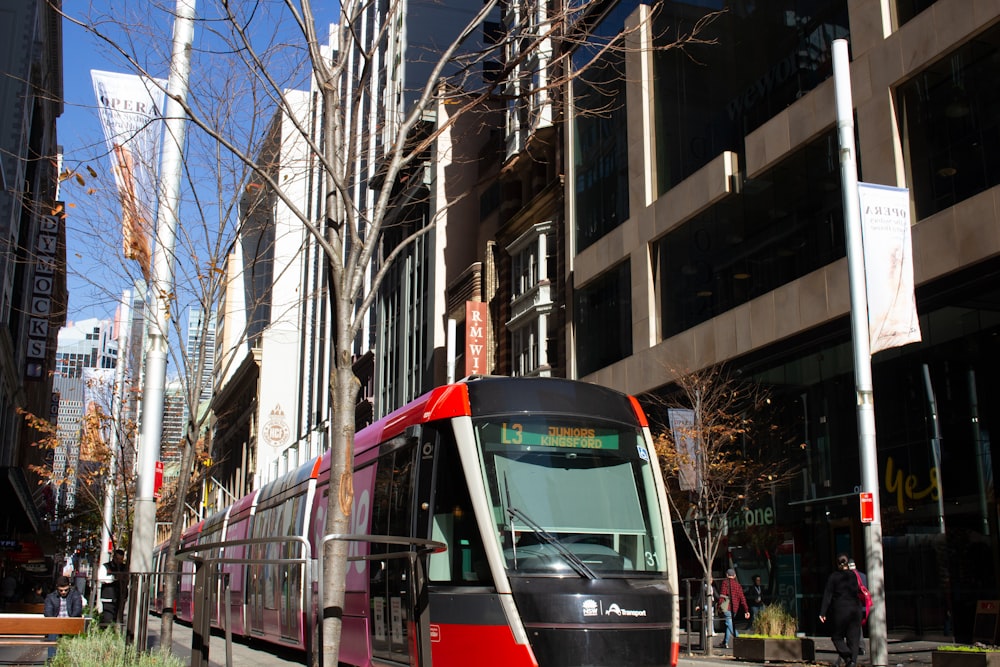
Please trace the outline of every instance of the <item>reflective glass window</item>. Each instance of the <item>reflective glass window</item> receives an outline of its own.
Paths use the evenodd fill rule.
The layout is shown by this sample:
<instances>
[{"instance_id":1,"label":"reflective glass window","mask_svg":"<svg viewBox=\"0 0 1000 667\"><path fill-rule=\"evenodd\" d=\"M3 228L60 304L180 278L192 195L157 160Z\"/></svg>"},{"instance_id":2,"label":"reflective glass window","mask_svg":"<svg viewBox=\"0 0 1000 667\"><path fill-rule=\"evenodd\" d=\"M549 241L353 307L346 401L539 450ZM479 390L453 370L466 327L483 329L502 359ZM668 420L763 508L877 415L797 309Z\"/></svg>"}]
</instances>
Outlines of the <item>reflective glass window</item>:
<instances>
[{"instance_id":1,"label":"reflective glass window","mask_svg":"<svg viewBox=\"0 0 1000 667\"><path fill-rule=\"evenodd\" d=\"M918 220L934 214L1000 183L1000 89L996 84L1000 77L1000 28L993 28L968 42L956 51L931 65L896 90L899 121L908 181L914 205L914 216Z\"/></svg>"},{"instance_id":2,"label":"reflective glass window","mask_svg":"<svg viewBox=\"0 0 1000 667\"><path fill-rule=\"evenodd\" d=\"M845 247L837 137L835 132L830 132L792 154L773 168L745 182L741 193L717 204L665 236L658 244L659 274L663 338L669 337L807 274L845 255Z\"/></svg>"},{"instance_id":3,"label":"reflective glass window","mask_svg":"<svg viewBox=\"0 0 1000 667\"><path fill-rule=\"evenodd\" d=\"M623 0L596 26L588 43L579 47L573 54L573 67L579 73L573 80L574 138L573 151L576 201L574 211L576 249L579 253L629 217L628 199L627 126L625 98L625 65L623 49L609 49L598 57L599 50L622 32L625 18L638 6L637 0Z\"/></svg>"},{"instance_id":4,"label":"reflective glass window","mask_svg":"<svg viewBox=\"0 0 1000 667\"><path fill-rule=\"evenodd\" d=\"M625 262L575 292L575 329L577 357L577 372L580 377L632 355L630 263Z\"/></svg>"},{"instance_id":5,"label":"reflective glass window","mask_svg":"<svg viewBox=\"0 0 1000 667\"><path fill-rule=\"evenodd\" d=\"M743 138L832 75L831 51L833 40L850 36L846 0L786 0L778 2L726 2L726 11L717 17L698 35L715 43L689 44L683 49L661 48L654 52L656 115L657 184L660 194L669 190L726 150L744 154ZM695 24L708 10L685 3L662 3L654 16L654 43L662 48L676 41L678 34L690 34Z\"/></svg>"}]
</instances>

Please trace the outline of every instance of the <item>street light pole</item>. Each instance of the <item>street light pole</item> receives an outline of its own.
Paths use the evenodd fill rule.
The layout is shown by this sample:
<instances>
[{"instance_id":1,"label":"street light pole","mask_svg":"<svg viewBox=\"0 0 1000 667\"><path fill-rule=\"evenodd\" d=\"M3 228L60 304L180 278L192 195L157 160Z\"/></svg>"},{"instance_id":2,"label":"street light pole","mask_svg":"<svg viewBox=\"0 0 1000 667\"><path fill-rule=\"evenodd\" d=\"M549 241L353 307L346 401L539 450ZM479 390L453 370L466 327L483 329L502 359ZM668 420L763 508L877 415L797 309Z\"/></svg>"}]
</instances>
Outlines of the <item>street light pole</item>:
<instances>
[{"instance_id":1,"label":"street light pole","mask_svg":"<svg viewBox=\"0 0 1000 667\"><path fill-rule=\"evenodd\" d=\"M868 306L856 157L853 107L850 78L850 65L847 39L838 39L833 42L833 63L844 219L845 223L851 306L852 337L853 343L862 492L870 493L873 500L873 520L864 528L868 585L874 602L868 622L872 667L883 667L888 665L881 516L880 509L873 387L871 364L871 346L868 317Z\"/></svg>"},{"instance_id":2,"label":"street light pole","mask_svg":"<svg viewBox=\"0 0 1000 667\"><path fill-rule=\"evenodd\" d=\"M174 249L179 209L183 150L186 122L182 102L187 97L196 0L177 0L165 119L166 136L162 151L151 301L151 314L148 327L149 346L146 358L143 389L141 441L138 453L136 492L130 562L130 573L148 573L152 571L152 555L155 544L156 504L154 496L155 471L160 452L168 346L167 338L174 287ZM129 620L137 637L144 618L136 618Z\"/></svg>"}]
</instances>

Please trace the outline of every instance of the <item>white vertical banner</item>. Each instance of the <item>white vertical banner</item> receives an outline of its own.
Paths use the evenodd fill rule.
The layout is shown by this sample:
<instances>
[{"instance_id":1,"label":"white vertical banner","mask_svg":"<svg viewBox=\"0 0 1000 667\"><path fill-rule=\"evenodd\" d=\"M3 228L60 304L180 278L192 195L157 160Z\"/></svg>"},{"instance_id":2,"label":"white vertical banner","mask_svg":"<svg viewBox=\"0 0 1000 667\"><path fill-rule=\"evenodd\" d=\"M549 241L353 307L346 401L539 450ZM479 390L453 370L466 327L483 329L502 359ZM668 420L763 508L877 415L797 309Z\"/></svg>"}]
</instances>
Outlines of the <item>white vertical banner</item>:
<instances>
[{"instance_id":1,"label":"white vertical banner","mask_svg":"<svg viewBox=\"0 0 1000 667\"><path fill-rule=\"evenodd\" d=\"M148 282L150 275L151 251L150 247L157 194L157 173L160 156L160 143L163 127L161 120L165 96L166 82L133 75L91 70L91 76L98 102L99 114L105 137L122 207L123 250L125 257L139 261Z\"/></svg>"},{"instance_id":2,"label":"white vertical banner","mask_svg":"<svg viewBox=\"0 0 1000 667\"><path fill-rule=\"evenodd\" d=\"M909 193L907 189L858 182L864 255L871 354L921 340L914 288Z\"/></svg>"},{"instance_id":3,"label":"white vertical banner","mask_svg":"<svg viewBox=\"0 0 1000 667\"><path fill-rule=\"evenodd\" d=\"M669 422L678 457L678 481L680 490L698 490L701 486L700 468L699 463L700 455L697 438L694 432L695 418L694 411L690 409L678 409L668 409Z\"/></svg>"}]
</instances>

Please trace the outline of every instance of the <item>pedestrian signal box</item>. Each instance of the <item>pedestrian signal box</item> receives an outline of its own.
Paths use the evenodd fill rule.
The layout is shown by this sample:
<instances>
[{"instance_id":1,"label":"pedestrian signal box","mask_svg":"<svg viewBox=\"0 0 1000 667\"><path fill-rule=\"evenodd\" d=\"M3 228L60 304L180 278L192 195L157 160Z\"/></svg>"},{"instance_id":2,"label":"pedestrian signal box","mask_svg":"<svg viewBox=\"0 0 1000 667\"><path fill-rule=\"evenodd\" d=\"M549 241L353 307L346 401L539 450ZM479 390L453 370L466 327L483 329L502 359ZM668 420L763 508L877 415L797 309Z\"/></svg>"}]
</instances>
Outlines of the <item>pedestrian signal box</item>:
<instances>
[{"instance_id":1,"label":"pedestrian signal box","mask_svg":"<svg viewBox=\"0 0 1000 667\"><path fill-rule=\"evenodd\" d=\"M872 523L874 520L874 504L873 493L860 493L860 519L862 523Z\"/></svg>"}]
</instances>

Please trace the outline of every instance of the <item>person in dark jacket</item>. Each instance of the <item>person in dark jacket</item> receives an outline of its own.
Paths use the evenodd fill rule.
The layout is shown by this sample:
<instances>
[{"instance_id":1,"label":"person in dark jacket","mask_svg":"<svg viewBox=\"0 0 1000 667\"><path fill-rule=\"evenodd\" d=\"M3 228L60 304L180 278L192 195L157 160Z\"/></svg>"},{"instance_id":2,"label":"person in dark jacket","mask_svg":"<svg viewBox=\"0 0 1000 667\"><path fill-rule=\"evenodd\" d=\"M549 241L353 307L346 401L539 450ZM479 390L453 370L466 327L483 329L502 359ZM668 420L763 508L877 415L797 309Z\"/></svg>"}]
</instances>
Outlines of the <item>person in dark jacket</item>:
<instances>
[{"instance_id":1,"label":"person in dark jacket","mask_svg":"<svg viewBox=\"0 0 1000 667\"><path fill-rule=\"evenodd\" d=\"M47 596L45 600L44 617L81 617L83 613L83 598L77 589L71 586L69 579L63 575L56 579L56 589Z\"/></svg>"},{"instance_id":2,"label":"person in dark jacket","mask_svg":"<svg viewBox=\"0 0 1000 667\"><path fill-rule=\"evenodd\" d=\"M849 568L849 557L845 554L838 554L837 559L837 569L829 575L825 588L819 618L822 623L827 624L833 644L839 655L838 664L842 664L846 667L855 667L857 660L861 635L862 615L858 602L859 589L856 575Z\"/></svg>"}]
</instances>

